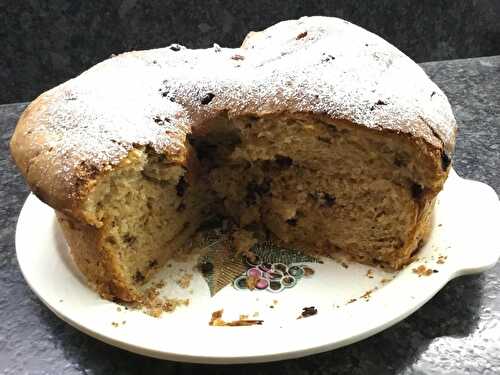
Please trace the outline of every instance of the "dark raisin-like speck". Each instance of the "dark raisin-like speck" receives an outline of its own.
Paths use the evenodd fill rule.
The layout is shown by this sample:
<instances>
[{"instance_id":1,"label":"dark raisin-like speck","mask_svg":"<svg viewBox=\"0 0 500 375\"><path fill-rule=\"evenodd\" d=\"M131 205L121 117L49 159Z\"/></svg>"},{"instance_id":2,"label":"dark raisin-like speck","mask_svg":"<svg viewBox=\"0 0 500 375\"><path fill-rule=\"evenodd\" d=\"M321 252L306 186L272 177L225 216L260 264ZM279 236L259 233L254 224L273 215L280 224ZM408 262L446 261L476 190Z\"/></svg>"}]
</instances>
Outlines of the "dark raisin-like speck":
<instances>
[{"instance_id":1,"label":"dark raisin-like speck","mask_svg":"<svg viewBox=\"0 0 500 375\"><path fill-rule=\"evenodd\" d=\"M325 193L323 199L324 197L324 205L327 207L331 207L335 204L336 200L336 197L331 195L327 193Z\"/></svg>"},{"instance_id":2,"label":"dark raisin-like speck","mask_svg":"<svg viewBox=\"0 0 500 375\"><path fill-rule=\"evenodd\" d=\"M446 171L451 163L451 159L446 152L443 151L441 155L441 162L443 171Z\"/></svg>"},{"instance_id":3,"label":"dark raisin-like speck","mask_svg":"<svg viewBox=\"0 0 500 375\"><path fill-rule=\"evenodd\" d=\"M178 196L181 197L182 197L187 189L188 185L183 176L182 176L176 186L176 191Z\"/></svg>"},{"instance_id":4,"label":"dark raisin-like speck","mask_svg":"<svg viewBox=\"0 0 500 375\"><path fill-rule=\"evenodd\" d=\"M411 193L413 198L417 200L421 198L423 195L424 190L423 186L417 183L413 183L411 187Z\"/></svg>"},{"instance_id":5,"label":"dark raisin-like speck","mask_svg":"<svg viewBox=\"0 0 500 375\"><path fill-rule=\"evenodd\" d=\"M303 38L307 36L308 32L306 31L304 31L297 35L296 39L298 40Z\"/></svg>"},{"instance_id":6,"label":"dark raisin-like speck","mask_svg":"<svg viewBox=\"0 0 500 375\"><path fill-rule=\"evenodd\" d=\"M317 309L313 306L309 307L304 307L300 316L299 315L299 319L309 317L317 314L318 313Z\"/></svg>"},{"instance_id":7,"label":"dark raisin-like speck","mask_svg":"<svg viewBox=\"0 0 500 375\"><path fill-rule=\"evenodd\" d=\"M203 105L206 105L210 103L215 96L213 93L207 93L206 96L205 94L201 100L201 104Z\"/></svg>"},{"instance_id":8,"label":"dark raisin-like speck","mask_svg":"<svg viewBox=\"0 0 500 375\"><path fill-rule=\"evenodd\" d=\"M275 155L275 159L278 166L282 168L286 168L290 167L293 163L293 161L290 157L279 155Z\"/></svg>"}]
</instances>

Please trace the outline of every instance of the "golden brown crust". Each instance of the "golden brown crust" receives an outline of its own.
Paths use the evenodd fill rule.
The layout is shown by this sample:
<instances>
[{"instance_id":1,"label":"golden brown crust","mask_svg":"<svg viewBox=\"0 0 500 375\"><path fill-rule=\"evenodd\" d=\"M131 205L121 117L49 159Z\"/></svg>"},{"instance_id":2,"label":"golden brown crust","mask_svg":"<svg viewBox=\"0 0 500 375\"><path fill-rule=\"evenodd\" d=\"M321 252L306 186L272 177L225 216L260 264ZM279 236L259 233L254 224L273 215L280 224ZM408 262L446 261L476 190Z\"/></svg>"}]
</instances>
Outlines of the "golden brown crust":
<instances>
[{"instance_id":1,"label":"golden brown crust","mask_svg":"<svg viewBox=\"0 0 500 375\"><path fill-rule=\"evenodd\" d=\"M73 259L90 284L96 289L103 298L110 299L117 299L130 302L138 300L138 296L135 290L131 288L120 267L120 261L116 257L113 252L107 250L102 238L100 230L91 225L83 224L69 216L56 211L57 217L69 246Z\"/></svg>"}]
</instances>

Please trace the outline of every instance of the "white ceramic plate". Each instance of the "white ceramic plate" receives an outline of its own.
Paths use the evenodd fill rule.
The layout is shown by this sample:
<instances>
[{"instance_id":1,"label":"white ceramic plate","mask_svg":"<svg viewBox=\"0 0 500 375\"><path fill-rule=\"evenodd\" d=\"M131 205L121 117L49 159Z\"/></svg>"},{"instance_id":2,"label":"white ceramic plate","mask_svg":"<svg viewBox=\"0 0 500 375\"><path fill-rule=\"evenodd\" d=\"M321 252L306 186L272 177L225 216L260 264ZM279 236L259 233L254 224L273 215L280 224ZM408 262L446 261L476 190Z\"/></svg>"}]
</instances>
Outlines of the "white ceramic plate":
<instances>
[{"instance_id":1,"label":"white ceramic plate","mask_svg":"<svg viewBox=\"0 0 500 375\"><path fill-rule=\"evenodd\" d=\"M164 359L203 363L242 363L271 361L299 357L330 350L353 343L383 330L408 316L432 297L450 280L460 275L480 272L495 265L500 255L500 203L496 194L488 185L460 178L452 171L443 191L439 196L434 216L434 227L431 239L422 250L418 260L400 272L389 282L380 282L389 276L379 270L373 270L373 278L367 277L368 267L351 263L347 270L337 262L325 260L324 264L314 264L315 277L300 280L300 285L280 293L272 293L265 291L239 291L228 285L211 299L206 283L200 274L195 274L189 290L180 288L171 281L166 282L169 292L179 296L185 295L191 299L190 305L156 319L138 311L117 309L118 305L102 299L88 287L69 256L67 246L58 227L53 210L30 194L19 216L16 235L17 257L25 279L36 294L59 317L78 329L105 342L133 352ZM240 314L257 315L265 322L260 326L238 327L212 327L208 325L212 312L224 308L223 320L238 319ZM316 306L318 314L304 319L296 320L302 309L307 306ZM439 271L428 276L419 276L412 270L421 265ZM173 267L188 269L193 266L189 262ZM360 298L366 291L377 288L368 298ZM447 257L443 264L438 261L440 256Z\"/></svg>"}]
</instances>

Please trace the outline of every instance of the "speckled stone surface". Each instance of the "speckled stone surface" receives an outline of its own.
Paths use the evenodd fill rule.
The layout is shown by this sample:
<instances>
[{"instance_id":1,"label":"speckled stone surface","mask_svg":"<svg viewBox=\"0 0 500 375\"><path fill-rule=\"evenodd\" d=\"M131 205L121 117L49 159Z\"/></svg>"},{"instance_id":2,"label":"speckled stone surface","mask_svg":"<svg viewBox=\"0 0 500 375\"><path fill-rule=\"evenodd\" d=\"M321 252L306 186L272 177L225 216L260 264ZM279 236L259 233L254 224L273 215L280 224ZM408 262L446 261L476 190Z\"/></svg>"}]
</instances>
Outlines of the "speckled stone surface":
<instances>
[{"instance_id":1,"label":"speckled stone surface","mask_svg":"<svg viewBox=\"0 0 500 375\"><path fill-rule=\"evenodd\" d=\"M451 282L429 302L408 318L388 330L356 344L330 352L299 359L265 364L230 366L209 366L185 364L146 358L109 346L81 333L59 319L38 301L25 283L16 262L14 244L15 226L18 214L28 192L22 180L14 168L8 154L8 141L24 103L0 106L0 373L5 374L131 374L139 373L156 374L272 374L488 374L500 374L500 265L480 275L462 277ZM500 56L495 57L427 63L422 66L447 94L454 109L460 128L454 165L460 175L487 183L500 193ZM330 328L335 330L335 321Z\"/></svg>"},{"instance_id":2,"label":"speckled stone surface","mask_svg":"<svg viewBox=\"0 0 500 375\"><path fill-rule=\"evenodd\" d=\"M0 81L2 85L0 92L0 104L32 100L39 93L82 72L111 54L138 49L158 48L177 42L193 48L207 47L216 42L223 46L233 47L238 46L248 31L263 29L279 21L314 15L334 16L346 19L380 35L417 61L425 61L495 55L500 54L500 0L441 0L437 1L393 0L366 1L362 0L269 0L235 1L213 0L209 1L181 0L112 0L102 1L58 0L44 1L30 0L14 1L0 0Z\"/></svg>"}]
</instances>

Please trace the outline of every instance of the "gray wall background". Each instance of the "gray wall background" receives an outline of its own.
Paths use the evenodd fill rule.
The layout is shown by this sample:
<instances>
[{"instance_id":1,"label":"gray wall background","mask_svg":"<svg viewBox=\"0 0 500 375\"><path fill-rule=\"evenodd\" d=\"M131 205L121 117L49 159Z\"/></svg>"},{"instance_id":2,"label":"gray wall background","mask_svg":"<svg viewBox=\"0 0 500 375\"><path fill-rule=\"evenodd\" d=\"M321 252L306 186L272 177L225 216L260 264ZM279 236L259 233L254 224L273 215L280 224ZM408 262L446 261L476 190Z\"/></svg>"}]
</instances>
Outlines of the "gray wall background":
<instances>
[{"instance_id":1,"label":"gray wall background","mask_svg":"<svg viewBox=\"0 0 500 375\"><path fill-rule=\"evenodd\" d=\"M193 48L207 47L216 42L224 46L238 46L248 31L262 29L279 21L307 15L337 16L346 19L382 36L418 62L500 54L500 0L336 0L326 1L291 0L283 1L261 0L209 1L181 0L110 0L94 1L72 0L0 0L0 103L5 103L31 100L42 92L78 74L112 54L137 49L157 48L177 42Z\"/></svg>"}]
</instances>

